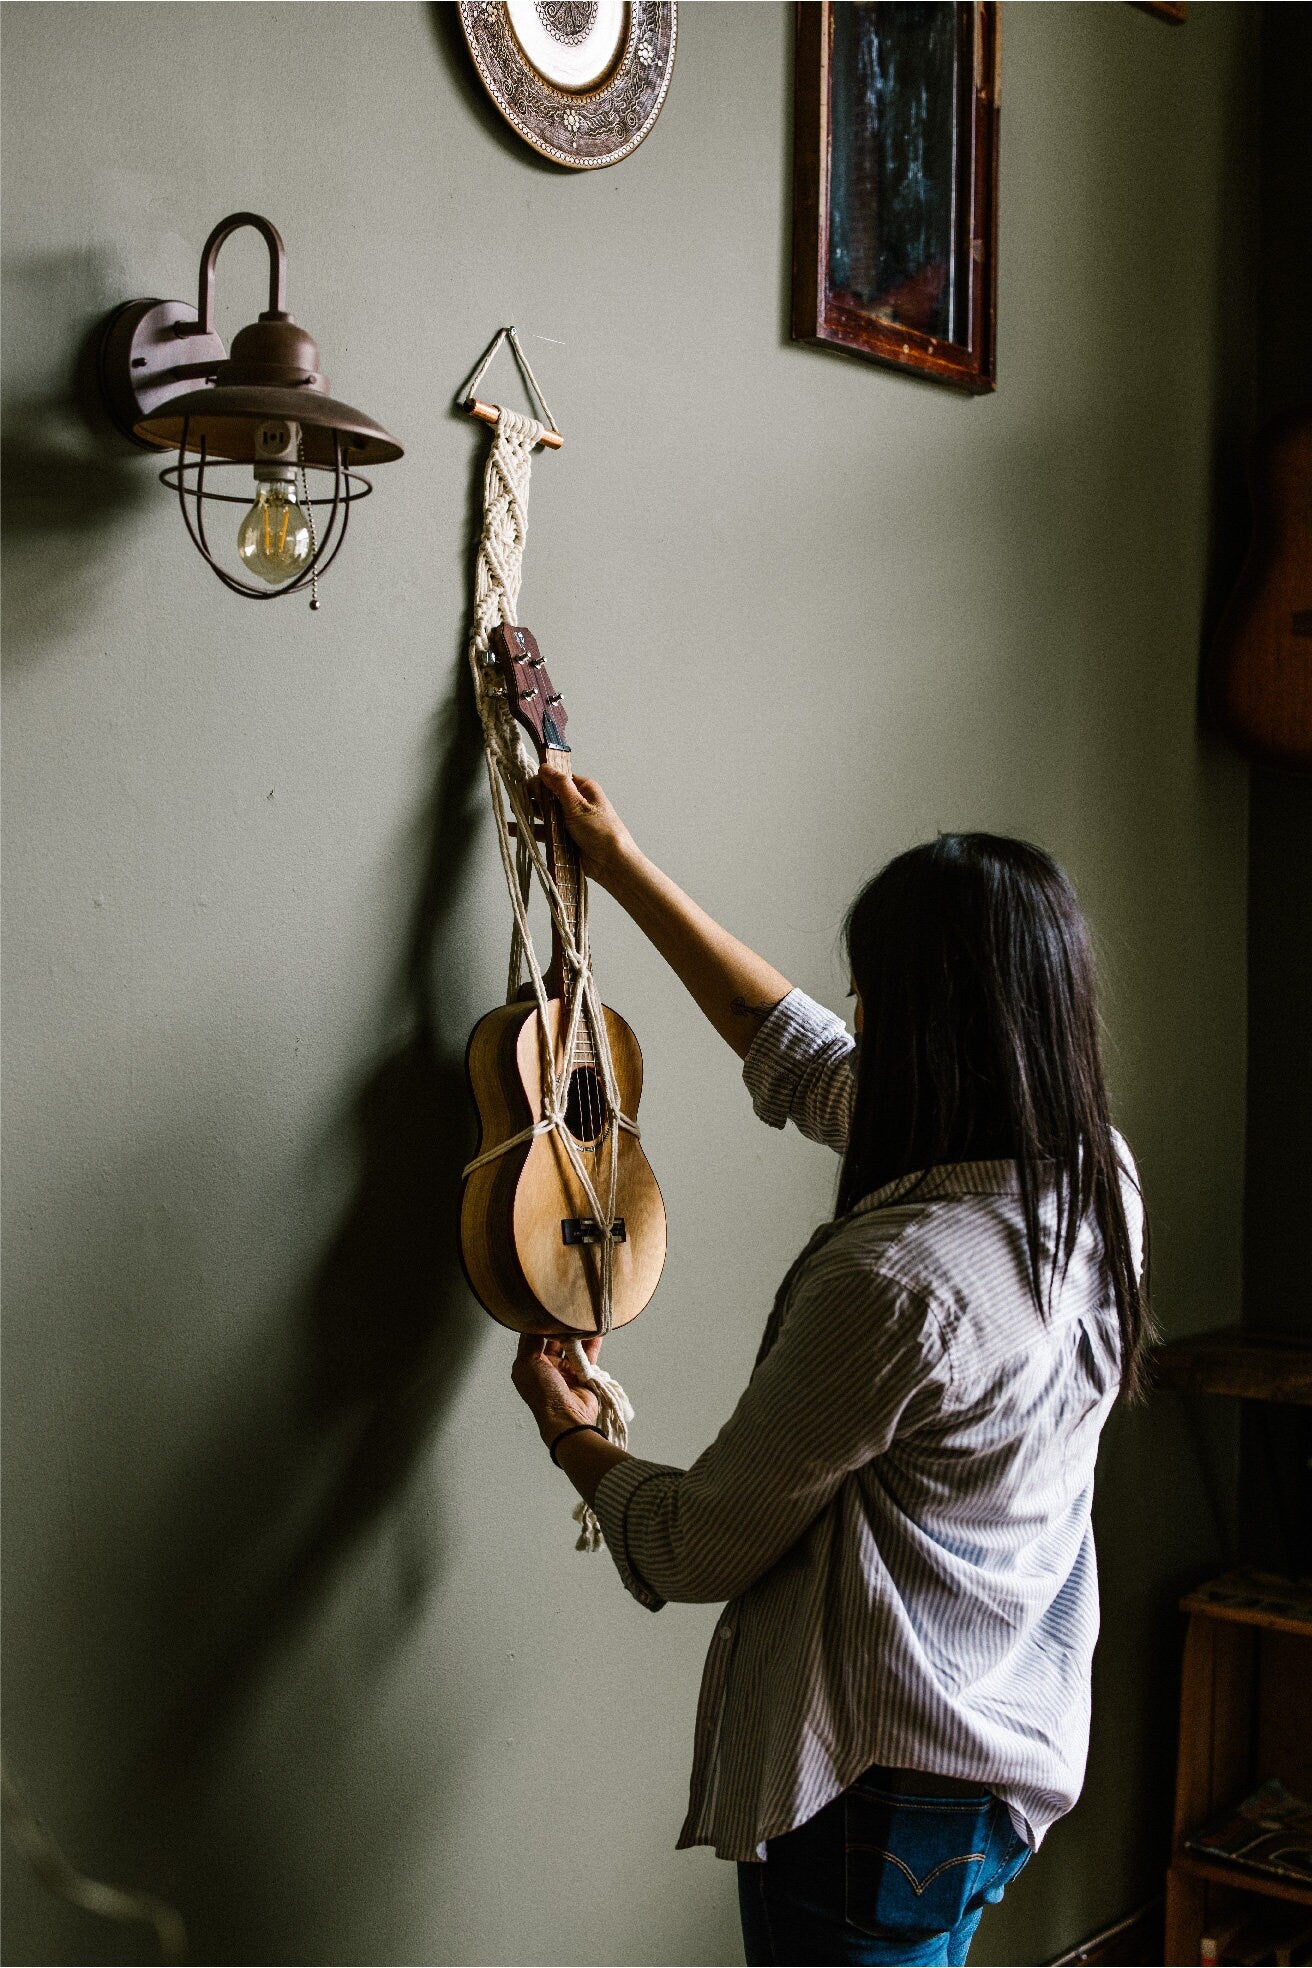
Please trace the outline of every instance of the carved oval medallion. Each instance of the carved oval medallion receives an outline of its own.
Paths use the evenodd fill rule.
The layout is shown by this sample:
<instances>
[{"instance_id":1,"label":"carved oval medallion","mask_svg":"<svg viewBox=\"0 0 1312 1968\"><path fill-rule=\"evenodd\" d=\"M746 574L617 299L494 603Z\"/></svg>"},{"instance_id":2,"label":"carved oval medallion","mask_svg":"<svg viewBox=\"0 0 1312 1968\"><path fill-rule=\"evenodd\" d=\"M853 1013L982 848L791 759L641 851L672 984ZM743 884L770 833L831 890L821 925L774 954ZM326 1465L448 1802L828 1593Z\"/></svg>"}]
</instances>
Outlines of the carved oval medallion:
<instances>
[{"instance_id":1,"label":"carved oval medallion","mask_svg":"<svg viewBox=\"0 0 1312 1968\"><path fill-rule=\"evenodd\" d=\"M479 75L497 108L521 137L547 158L574 168L596 168L618 162L637 148L652 128L665 100L673 68L677 25L675 0L501 0L459 0L462 27Z\"/></svg>"}]
</instances>

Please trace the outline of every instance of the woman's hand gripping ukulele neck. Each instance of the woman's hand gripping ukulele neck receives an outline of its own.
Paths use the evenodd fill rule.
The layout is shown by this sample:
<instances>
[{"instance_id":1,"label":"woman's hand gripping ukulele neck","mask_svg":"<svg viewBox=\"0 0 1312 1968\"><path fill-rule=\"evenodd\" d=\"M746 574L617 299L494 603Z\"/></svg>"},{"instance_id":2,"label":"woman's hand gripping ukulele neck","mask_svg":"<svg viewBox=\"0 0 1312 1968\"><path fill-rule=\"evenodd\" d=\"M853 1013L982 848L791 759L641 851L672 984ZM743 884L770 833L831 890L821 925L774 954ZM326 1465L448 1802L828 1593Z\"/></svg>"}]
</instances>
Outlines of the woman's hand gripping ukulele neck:
<instances>
[{"instance_id":1,"label":"woman's hand gripping ukulele neck","mask_svg":"<svg viewBox=\"0 0 1312 1968\"><path fill-rule=\"evenodd\" d=\"M787 978L719 924L643 854L601 786L591 778L567 775L545 765L539 774L540 786L558 802L586 875L613 895L678 975L712 1025L741 1058L746 1055L762 1022L792 988Z\"/></svg>"}]
</instances>

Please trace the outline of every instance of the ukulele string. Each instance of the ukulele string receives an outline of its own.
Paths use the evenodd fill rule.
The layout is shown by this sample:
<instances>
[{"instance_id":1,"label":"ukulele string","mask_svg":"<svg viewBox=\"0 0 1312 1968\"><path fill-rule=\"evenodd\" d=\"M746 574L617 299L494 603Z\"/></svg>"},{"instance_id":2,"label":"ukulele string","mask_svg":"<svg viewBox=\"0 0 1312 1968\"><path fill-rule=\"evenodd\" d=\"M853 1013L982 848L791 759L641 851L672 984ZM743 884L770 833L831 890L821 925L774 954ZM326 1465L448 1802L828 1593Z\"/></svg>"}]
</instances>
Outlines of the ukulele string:
<instances>
[{"instance_id":1,"label":"ukulele string","mask_svg":"<svg viewBox=\"0 0 1312 1968\"><path fill-rule=\"evenodd\" d=\"M591 1071L584 1065L578 1083L578 1105L599 1136L609 1126L612 1139L607 1202L603 1208L576 1150L569 1157L594 1209L596 1221L604 1233L612 1228L618 1185L618 1134L615 1126L632 1127L622 1110L610 1054L595 1045L596 1024L600 1013L590 967L586 888L574 881L575 860L571 842L557 858L553 878L563 920L567 927L575 972L574 987L568 998L567 1032L560 1088L568 1088L581 1040L593 1062ZM601 1331L609 1330L613 1249L611 1236L604 1234L601 1252Z\"/></svg>"},{"instance_id":2,"label":"ukulele string","mask_svg":"<svg viewBox=\"0 0 1312 1968\"><path fill-rule=\"evenodd\" d=\"M485 728L489 741L487 761L499 847L523 960L527 963L539 1009L538 1035L544 1086L551 1088L550 1104L539 1120L466 1164L465 1175L537 1134L560 1130L566 1156L599 1224L611 1228L618 1189L618 1129L640 1136L637 1124L624 1112L608 1046L598 1052L599 1080L611 1118L610 1193L604 1206L567 1122L562 1101L585 1007L594 1034L601 1006L590 964L586 890L580 899L577 936L565 897L538 842L536 828L541 816L534 812L513 727L503 735L493 712ZM537 965L524 900L515 876L515 854L511 851L508 823L513 817L519 842L527 846L534 871L547 898L564 963L572 979L565 1001L568 1009L563 1058L558 1072L550 1044L547 982ZM602 1246L602 1273L598 1331L610 1330L611 1287L610 1238ZM517 996L519 977L512 967L507 1002ZM499 803L498 788L503 789L510 813ZM551 835L543 833L550 851Z\"/></svg>"},{"instance_id":3,"label":"ukulele string","mask_svg":"<svg viewBox=\"0 0 1312 1968\"><path fill-rule=\"evenodd\" d=\"M583 1062L574 1065L570 1076L577 1093L576 1108L582 1130L580 1145L596 1153L603 1126L602 1092L595 1069L589 1062L595 1059L590 1009L585 994L580 991L576 1017L570 1020L574 1041L570 1057L577 1061L581 1049L586 1054ZM588 947L583 873L567 825L558 809L557 855L555 872L567 906L567 915L576 949L585 954ZM594 1274L602 1311L599 1323L604 1331L609 1323L607 1313L612 1301L613 1263L612 1225L617 1189L617 1158L612 1165L605 1213L597 1212L597 1227L601 1240L597 1250L598 1274ZM590 1269L587 1244L579 1247L581 1261Z\"/></svg>"},{"instance_id":4,"label":"ukulele string","mask_svg":"<svg viewBox=\"0 0 1312 1968\"><path fill-rule=\"evenodd\" d=\"M604 1099L594 1064L596 1052L589 1014L585 1003L580 1017L579 1030L585 1054L583 1062L575 1066L571 1075L577 1095L576 1106L583 1132L578 1138L589 1147L600 1141L604 1126ZM566 842L567 822L563 831L557 833L557 879L567 904L576 946L582 948L581 893L584 876L572 841Z\"/></svg>"}]
</instances>

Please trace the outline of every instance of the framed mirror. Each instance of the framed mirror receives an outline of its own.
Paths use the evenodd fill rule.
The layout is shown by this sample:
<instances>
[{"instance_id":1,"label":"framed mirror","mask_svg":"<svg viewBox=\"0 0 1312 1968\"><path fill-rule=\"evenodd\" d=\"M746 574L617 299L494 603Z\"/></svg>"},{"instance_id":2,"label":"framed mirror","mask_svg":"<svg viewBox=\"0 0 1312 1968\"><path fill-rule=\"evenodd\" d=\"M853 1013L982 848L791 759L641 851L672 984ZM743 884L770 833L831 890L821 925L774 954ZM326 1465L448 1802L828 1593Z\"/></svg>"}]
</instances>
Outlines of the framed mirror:
<instances>
[{"instance_id":1,"label":"framed mirror","mask_svg":"<svg viewBox=\"0 0 1312 1968\"><path fill-rule=\"evenodd\" d=\"M977 392L995 388L997 189L1000 24L997 0L801 0L798 6L794 175L793 339L844 350Z\"/></svg>"}]
</instances>

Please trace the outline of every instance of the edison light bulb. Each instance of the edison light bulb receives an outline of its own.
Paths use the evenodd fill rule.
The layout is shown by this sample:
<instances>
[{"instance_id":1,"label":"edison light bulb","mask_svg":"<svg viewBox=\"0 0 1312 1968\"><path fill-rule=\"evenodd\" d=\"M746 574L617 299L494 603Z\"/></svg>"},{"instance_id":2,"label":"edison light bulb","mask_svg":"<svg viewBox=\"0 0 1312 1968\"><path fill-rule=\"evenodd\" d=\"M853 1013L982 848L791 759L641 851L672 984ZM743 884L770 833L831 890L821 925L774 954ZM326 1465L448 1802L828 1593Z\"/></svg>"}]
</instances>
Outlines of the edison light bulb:
<instances>
[{"instance_id":1,"label":"edison light bulb","mask_svg":"<svg viewBox=\"0 0 1312 1968\"><path fill-rule=\"evenodd\" d=\"M306 566L312 554L312 535L306 512L296 503L294 476L290 475L258 479L255 501L240 525L237 545L242 560L252 573L273 586L291 579Z\"/></svg>"}]
</instances>

